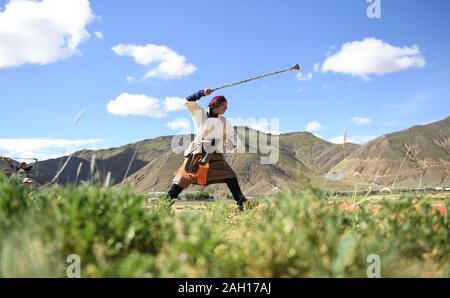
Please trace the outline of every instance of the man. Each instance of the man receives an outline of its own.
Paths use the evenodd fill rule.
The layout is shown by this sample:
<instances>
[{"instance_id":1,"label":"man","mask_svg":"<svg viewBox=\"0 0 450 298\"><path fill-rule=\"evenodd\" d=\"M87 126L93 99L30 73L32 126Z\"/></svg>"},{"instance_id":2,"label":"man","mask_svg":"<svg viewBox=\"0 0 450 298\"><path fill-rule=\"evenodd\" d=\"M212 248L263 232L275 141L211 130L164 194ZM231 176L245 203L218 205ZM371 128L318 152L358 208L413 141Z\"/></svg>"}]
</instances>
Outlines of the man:
<instances>
[{"instance_id":1,"label":"man","mask_svg":"<svg viewBox=\"0 0 450 298\"><path fill-rule=\"evenodd\" d=\"M29 164L28 164L24 162L19 162L9 158L5 157L3 157L3 161L4 159L6 163L7 162L11 169L12 169L17 172L18 176L21 177L25 176L27 179L29 175L29 173L38 160L35 157L33 162Z\"/></svg>"},{"instance_id":2,"label":"man","mask_svg":"<svg viewBox=\"0 0 450 298\"><path fill-rule=\"evenodd\" d=\"M185 152L185 161L178 171L168 192L169 197L174 200L182 191L191 184L204 185L208 185L218 183L226 183L233 196L240 210L243 210L244 203L247 201L241 190L235 173L224 159L223 153L233 152L239 144L239 140L235 134L233 128L223 115L227 109L227 99L223 96L217 96L212 99L208 106L208 112L200 107L197 102L201 97L210 95L213 91L209 88L201 90L186 98L186 106L193 118L197 129L197 134L194 140Z\"/></svg>"}]
</instances>

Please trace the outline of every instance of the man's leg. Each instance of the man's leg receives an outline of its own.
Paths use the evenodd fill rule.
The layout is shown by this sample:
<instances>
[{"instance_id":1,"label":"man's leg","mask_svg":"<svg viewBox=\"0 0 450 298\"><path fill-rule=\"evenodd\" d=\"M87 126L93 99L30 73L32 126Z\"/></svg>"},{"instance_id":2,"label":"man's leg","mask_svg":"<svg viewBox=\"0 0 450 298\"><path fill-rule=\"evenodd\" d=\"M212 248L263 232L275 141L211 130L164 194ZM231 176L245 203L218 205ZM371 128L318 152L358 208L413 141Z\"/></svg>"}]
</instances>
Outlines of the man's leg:
<instances>
[{"instance_id":1,"label":"man's leg","mask_svg":"<svg viewBox=\"0 0 450 298\"><path fill-rule=\"evenodd\" d=\"M232 194L234 199L241 210L243 209L243 206L244 204L247 200L243 194L240 188L237 178L236 177L234 178L225 179L225 182L230 190Z\"/></svg>"},{"instance_id":2,"label":"man's leg","mask_svg":"<svg viewBox=\"0 0 450 298\"><path fill-rule=\"evenodd\" d=\"M178 185L174 183L173 183L170 188L167 194L171 199L175 199L179 197L178 196L183 190L183 188Z\"/></svg>"}]
</instances>

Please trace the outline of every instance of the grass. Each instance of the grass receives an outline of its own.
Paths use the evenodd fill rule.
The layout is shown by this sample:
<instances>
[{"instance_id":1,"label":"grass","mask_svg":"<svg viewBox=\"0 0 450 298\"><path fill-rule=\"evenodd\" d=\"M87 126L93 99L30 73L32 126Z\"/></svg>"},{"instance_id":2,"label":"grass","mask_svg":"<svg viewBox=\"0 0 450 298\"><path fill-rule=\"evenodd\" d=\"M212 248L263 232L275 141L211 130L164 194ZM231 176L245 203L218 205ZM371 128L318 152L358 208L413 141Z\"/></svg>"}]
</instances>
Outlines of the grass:
<instances>
[{"instance_id":1,"label":"grass","mask_svg":"<svg viewBox=\"0 0 450 298\"><path fill-rule=\"evenodd\" d=\"M285 192L270 201L262 201L262 208L239 212L228 199L215 202L177 202L173 205L163 197L149 207L146 197L137 195L126 189L117 192L97 185L87 184L79 186L55 187L42 191L24 189L20 182L0 177L0 277L64 277L68 266L67 255L76 254L81 258L81 277L366 277L367 255L377 254L381 257L381 277L449 277L449 231L448 212L443 215L431 207L432 199L421 196L404 196L394 200L378 200L376 209L371 201L364 202L359 210L344 212L339 207L339 201L332 200L320 189L310 188L301 192ZM450 197L439 199L449 208Z\"/></svg>"}]
</instances>

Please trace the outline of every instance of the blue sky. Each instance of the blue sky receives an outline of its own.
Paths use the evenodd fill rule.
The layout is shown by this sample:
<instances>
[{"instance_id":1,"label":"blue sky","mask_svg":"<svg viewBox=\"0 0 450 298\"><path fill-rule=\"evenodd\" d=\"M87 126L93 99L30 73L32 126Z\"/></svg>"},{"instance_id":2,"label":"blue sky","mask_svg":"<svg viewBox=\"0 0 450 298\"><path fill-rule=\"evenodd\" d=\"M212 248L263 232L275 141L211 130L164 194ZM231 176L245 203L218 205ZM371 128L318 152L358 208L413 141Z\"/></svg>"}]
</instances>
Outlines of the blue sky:
<instances>
[{"instance_id":1,"label":"blue sky","mask_svg":"<svg viewBox=\"0 0 450 298\"><path fill-rule=\"evenodd\" d=\"M3 113L0 119L0 155L46 158L60 155L83 148L108 148L158 136L178 133L190 118L178 100L198 90L289 67L297 62L302 66L301 74L291 72L222 90L218 93L228 97L229 108L225 116L233 118L279 118L279 131L286 132L310 130L322 138L338 142L347 128L349 141L362 143L386 133L446 118L450 113L450 39L447 32L450 27L450 2L443 0L428 1L410 0L381 1L381 19L367 17L367 0L325 1L300 0L284 1L265 0L227 1L146 1L68 0L61 6L62 0L44 0L40 2L0 0L0 102ZM204 98L199 104L206 106L211 98Z\"/></svg>"}]
</instances>

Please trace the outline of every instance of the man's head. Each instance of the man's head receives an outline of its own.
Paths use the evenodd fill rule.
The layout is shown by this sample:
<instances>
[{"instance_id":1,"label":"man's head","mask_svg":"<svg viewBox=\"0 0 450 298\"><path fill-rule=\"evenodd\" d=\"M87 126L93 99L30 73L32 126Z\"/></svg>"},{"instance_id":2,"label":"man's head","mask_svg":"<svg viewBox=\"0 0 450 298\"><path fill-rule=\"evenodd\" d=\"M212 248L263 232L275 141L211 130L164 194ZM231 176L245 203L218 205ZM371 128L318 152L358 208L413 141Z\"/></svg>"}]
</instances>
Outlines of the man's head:
<instances>
[{"instance_id":1,"label":"man's head","mask_svg":"<svg viewBox=\"0 0 450 298\"><path fill-rule=\"evenodd\" d=\"M19 165L19 168L25 170L25 169L27 165L25 162L21 162Z\"/></svg>"},{"instance_id":2,"label":"man's head","mask_svg":"<svg viewBox=\"0 0 450 298\"><path fill-rule=\"evenodd\" d=\"M223 96L215 96L211 101L208 106L210 109L215 115L224 114L227 109L227 101L225 97Z\"/></svg>"}]
</instances>

